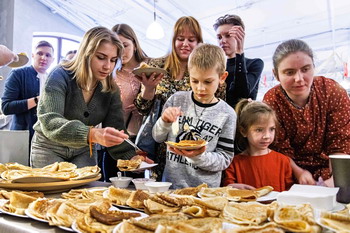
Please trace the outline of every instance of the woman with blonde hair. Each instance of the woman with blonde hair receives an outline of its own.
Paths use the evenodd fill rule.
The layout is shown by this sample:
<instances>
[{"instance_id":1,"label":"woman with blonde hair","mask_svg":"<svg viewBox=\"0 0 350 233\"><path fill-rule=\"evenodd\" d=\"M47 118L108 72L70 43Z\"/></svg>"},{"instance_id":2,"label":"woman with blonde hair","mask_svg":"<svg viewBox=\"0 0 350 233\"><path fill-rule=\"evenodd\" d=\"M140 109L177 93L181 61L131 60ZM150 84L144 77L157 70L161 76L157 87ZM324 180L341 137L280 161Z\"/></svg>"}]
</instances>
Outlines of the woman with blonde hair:
<instances>
[{"instance_id":1,"label":"woman with blonde hair","mask_svg":"<svg viewBox=\"0 0 350 233\"><path fill-rule=\"evenodd\" d=\"M196 48L199 43L203 43L202 31L199 23L193 16L183 16L177 20L174 26L172 41L172 48L169 54L164 57L152 59L148 62L149 66L165 69L167 74L153 74L149 77L147 77L143 74L140 78L142 85L141 93L138 96L135 102L135 105L140 113L144 115L149 114L156 100L160 102L160 110L170 96L179 91L191 91L188 67L188 59L194 48ZM158 161L158 159L165 157L166 147L164 143L160 144L156 144L157 157L150 157L160 164L157 167L158 178L160 177L165 163L165 160ZM225 86L220 87L216 95L216 96L225 99Z\"/></svg>"},{"instance_id":2,"label":"woman with blonde hair","mask_svg":"<svg viewBox=\"0 0 350 233\"><path fill-rule=\"evenodd\" d=\"M115 34L107 28L98 26L87 31L74 58L58 66L50 73L38 106L38 121L34 126L35 132L32 143L31 156L31 166L36 167L42 167L55 162L66 161L74 163L79 167L91 165L96 165L96 154L92 144L97 143L106 147L113 158L129 159L134 156L135 152L131 146L124 141L128 136L125 131L120 94L112 75L115 66L123 51L123 46ZM94 127L101 124L101 128Z\"/></svg>"}]
</instances>

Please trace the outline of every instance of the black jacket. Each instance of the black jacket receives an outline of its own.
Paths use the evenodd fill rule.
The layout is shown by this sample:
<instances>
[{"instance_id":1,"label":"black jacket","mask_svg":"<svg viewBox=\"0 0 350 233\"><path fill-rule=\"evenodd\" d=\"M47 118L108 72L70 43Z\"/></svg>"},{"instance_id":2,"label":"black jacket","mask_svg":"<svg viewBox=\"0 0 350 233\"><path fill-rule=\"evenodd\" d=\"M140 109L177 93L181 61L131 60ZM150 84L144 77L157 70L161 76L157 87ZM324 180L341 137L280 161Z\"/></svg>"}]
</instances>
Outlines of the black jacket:
<instances>
[{"instance_id":1,"label":"black jacket","mask_svg":"<svg viewBox=\"0 0 350 233\"><path fill-rule=\"evenodd\" d=\"M237 54L235 58L227 59L227 65L226 70L229 73L226 82L227 86L226 91L226 102L234 108L241 98L250 98L254 100L256 99L261 75L264 65L263 61L259 58L253 59L244 58L244 54L241 55Z\"/></svg>"}]
</instances>

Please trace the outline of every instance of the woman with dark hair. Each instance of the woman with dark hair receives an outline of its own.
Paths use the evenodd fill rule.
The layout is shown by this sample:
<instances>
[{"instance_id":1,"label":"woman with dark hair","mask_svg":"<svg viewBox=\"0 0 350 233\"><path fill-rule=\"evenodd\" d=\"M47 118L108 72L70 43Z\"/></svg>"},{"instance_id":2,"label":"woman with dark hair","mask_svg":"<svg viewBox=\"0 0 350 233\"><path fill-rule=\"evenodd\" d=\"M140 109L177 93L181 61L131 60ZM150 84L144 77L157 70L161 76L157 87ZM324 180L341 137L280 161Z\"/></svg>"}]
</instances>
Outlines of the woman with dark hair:
<instances>
[{"instance_id":1,"label":"woman with dark hair","mask_svg":"<svg viewBox=\"0 0 350 233\"><path fill-rule=\"evenodd\" d=\"M277 151L290 157L294 175L300 184L315 184L319 181L324 181L325 185L334 187L331 169L329 155L336 154L350 154L350 101L346 90L339 85L336 81L320 76L314 76L314 68L313 51L304 41L293 39L282 43L277 47L273 56L273 72L280 84L269 90L264 97L264 101L268 104L275 110L280 126L276 136L276 142L273 148Z\"/></svg>"}]
</instances>

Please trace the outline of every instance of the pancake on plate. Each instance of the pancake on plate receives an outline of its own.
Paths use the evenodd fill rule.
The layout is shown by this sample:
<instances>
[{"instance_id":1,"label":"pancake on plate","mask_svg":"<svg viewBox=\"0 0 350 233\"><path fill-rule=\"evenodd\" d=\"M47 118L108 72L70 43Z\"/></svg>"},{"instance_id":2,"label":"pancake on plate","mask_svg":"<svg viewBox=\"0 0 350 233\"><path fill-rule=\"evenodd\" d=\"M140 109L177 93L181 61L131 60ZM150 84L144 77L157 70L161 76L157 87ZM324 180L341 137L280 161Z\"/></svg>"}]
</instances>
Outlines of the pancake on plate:
<instances>
[{"instance_id":1,"label":"pancake on plate","mask_svg":"<svg viewBox=\"0 0 350 233\"><path fill-rule=\"evenodd\" d=\"M226 220L235 224L244 225L258 225L268 220L269 214L269 205L266 205L255 202L240 203L230 202L224 208L222 212L222 217Z\"/></svg>"},{"instance_id":2,"label":"pancake on plate","mask_svg":"<svg viewBox=\"0 0 350 233\"><path fill-rule=\"evenodd\" d=\"M182 149L190 148L188 149L196 148L200 148L206 145L207 143L208 142L202 139L200 140L182 140L179 142L178 143L169 141L166 142L167 145L177 148Z\"/></svg>"},{"instance_id":3,"label":"pancake on plate","mask_svg":"<svg viewBox=\"0 0 350 233\"><path fill-rule=\"evenodd\" d=\"M311 205L309 204L294 205L290 205L278 204L277 202L273 202L270 206L277 206L274 211L272 216L269 218L273 221L278 224L278 226L288 231L297 232L319 232L320 228L316 223L314 216L314 211Z\"/></svg>"},{"instance_id":4,"label":"pancake on plate","mask_svg":"<svg viewBox=\"0 0 350 233\"><path fill-rule=\"evenodd\" d=\"M25 215L25 211L28 207L31 202L35 201L38 197L34 197L23 193L22 192L12 191L10 195L10 198L8 202L6 203L1 207L4 211L20 215Z\"/></svg>"},{"instance_id":5,"label":"pancake on plate","mask_svg":"<svg viewBox=\"0 0 350 233\"><path fill-rule=\"evenodd\" d=\"M129 212L125 212L117 210L110 210L102 208L95 206L91 206L88 213L81 217L77 218L76 222L77 228L83 232L94 232L107 233L112 232L116 225L123 221L123 219L128 219L132 217L139 217L142 215L139 213Z\"/></svg>"},{"instance_id":6,"label":"pancake on plate","mask_svg":"<svg viewBox=\"0 0 350 233\"><path fill-rule=\"evenodd\" d=\"M204 183L196 187L191 187L179 189L176 189L173 193L173 194L182 195L188 195L197 196L198 192L204 187L204 188L208 188L208 185Z\"/></svg>"},{"instance_id":7,"label":"pancake on plate","mask_svg":"<svg viewBox=\"0 0 350 233\"><path fill-rule=\"evenodd\" d=\"M113 186L110 186L106 192L104 193L104 197L109 199L113 204L119 205L123 205L125 206L127 201L131 195L133 191L125 189L117 188Z\"/></svg>"},{"instance_id":8,"label":"pancake on plate","mask_svg":"<svg viewBox=\"0 0 350 233\"><path fill-rule=\"evenodd\" d=\"M126 160L124 160L118 159L117 163L117 167L118 167L120 171L129 171L137 169L141 165L142 161L142 159Z\"/></svg>"}]
</instances>

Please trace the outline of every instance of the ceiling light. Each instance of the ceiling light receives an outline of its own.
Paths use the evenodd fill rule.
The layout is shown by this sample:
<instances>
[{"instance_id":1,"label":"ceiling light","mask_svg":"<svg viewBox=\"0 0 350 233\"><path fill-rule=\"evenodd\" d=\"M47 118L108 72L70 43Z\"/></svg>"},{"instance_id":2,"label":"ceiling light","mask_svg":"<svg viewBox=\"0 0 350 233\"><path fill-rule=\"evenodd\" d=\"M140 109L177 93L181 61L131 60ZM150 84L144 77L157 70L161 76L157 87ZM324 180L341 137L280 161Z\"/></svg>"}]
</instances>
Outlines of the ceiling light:
<instances>
[{"instance_id":1,"label":"ceiling light","mask_svg":"<svg viewBox=\"0 0 350 233\"><path fill-rule=\"evenodd\" d=\"M160 39L164 37L164 31L162 27L156 20L156 13L155 4L155 0L153 0L154 4L154 20L148 27L146 33L146 37L150 39Z\"/></svg>"}]
</instances>

